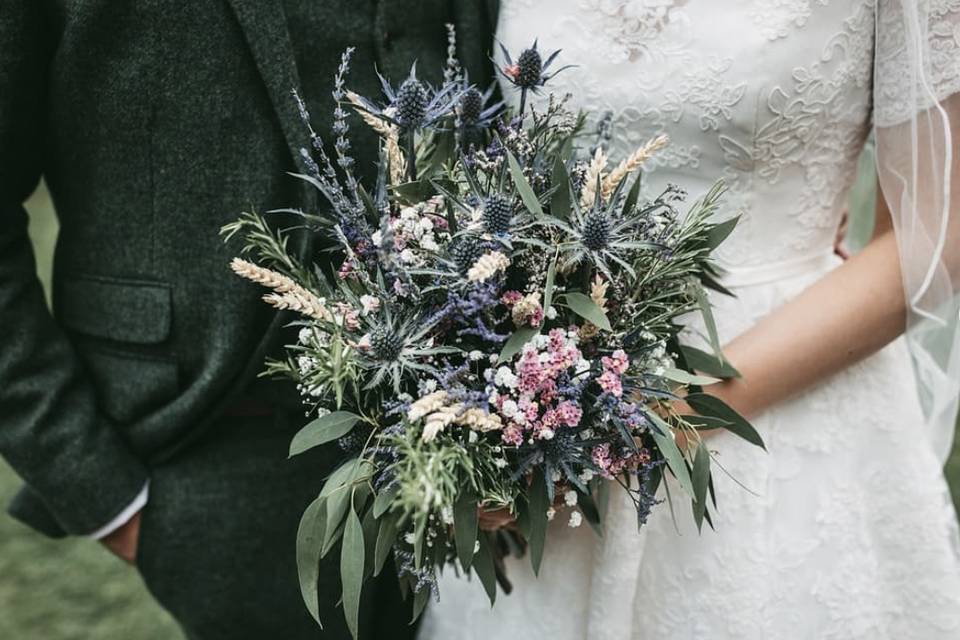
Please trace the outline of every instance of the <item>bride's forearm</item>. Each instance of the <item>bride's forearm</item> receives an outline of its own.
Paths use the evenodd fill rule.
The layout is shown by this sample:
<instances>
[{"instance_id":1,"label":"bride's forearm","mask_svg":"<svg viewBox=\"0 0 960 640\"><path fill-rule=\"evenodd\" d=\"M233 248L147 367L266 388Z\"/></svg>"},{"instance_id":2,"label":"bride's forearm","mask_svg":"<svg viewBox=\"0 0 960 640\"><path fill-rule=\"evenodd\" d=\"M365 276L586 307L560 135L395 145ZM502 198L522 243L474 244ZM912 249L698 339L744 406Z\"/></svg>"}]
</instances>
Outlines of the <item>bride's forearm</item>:
<instances>
[{"instance_id":1,"label":"bride's forearm","mask_svg":"<svg viewBox=\"0 0 960 640\"><path fill-rule=\"evenodd\" d=\"M712 386L707 391L719 396L746 416L754 415L834 374L878 350L902 333L905 326L905 305L896 240L892 231L886 231L873 239L866 248L731 342L724 350L726 356L743 377Z\"/></svg>"}]
</instances>

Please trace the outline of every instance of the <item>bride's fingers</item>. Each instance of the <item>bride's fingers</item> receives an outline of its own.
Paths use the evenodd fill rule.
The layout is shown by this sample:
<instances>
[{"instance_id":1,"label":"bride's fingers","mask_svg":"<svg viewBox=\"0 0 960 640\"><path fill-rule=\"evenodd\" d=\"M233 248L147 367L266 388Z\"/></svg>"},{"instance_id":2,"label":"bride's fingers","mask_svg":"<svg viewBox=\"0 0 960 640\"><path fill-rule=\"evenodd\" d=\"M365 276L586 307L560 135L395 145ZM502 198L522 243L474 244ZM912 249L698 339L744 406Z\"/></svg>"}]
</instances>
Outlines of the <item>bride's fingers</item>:
<instances>
[{"instance_id":1,"label":"bride's fingers","mask_svg":"<svg viewBox=\"0 0 960 640\"><path fill-rule=\"evenodd\" d=\"M478 512L478 525L480 529L488 531L494 531L506 527L511 526L515 524L515 517L506 509L487 510L479 507Z\"/></svg>"}]
</instances>

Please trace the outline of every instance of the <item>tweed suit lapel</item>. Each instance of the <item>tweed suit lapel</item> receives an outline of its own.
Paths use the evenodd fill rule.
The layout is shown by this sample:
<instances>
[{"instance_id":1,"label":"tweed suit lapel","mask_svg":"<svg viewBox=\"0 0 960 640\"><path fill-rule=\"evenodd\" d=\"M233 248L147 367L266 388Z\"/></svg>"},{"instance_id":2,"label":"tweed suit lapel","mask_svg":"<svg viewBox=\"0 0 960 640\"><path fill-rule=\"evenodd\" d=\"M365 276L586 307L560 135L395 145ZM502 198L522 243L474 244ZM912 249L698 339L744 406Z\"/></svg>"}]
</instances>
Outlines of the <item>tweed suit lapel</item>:
<instances>
[{"instance_id":1,"label":"tweed suit lapel","mask_svg":"<svg viewBox=\"0 0 960 640\"><path fill-rule=\"evenodd\" d=\"M307 141L291 91L300 86L293 49L288 30L286 18L280 0L228 0L238 20L267 91L295 164L299 169L303 168L300 149L307 145Z\"/></svg>"}]
</instances>

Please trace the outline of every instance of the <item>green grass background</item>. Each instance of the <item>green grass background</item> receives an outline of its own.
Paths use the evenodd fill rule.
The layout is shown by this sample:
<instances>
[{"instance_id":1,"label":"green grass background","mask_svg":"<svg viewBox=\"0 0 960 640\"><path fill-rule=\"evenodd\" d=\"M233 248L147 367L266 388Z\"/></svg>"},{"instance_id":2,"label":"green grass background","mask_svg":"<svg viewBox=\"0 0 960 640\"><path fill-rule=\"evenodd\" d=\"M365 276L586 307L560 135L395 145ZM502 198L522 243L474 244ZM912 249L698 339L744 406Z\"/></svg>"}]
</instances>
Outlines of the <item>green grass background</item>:
<instances>
[{"instance_id":1,"label":"green grass background","mask_svg":"<svg viewBox=\"0 0 960 640\"><path fill-rule=\"evenodd\" d=\"M78 539L55 541L45 539L4 515L0 515L0 639L87 640L174 640L182 637L175 624L149 597L136 571L110 555L93 541ZM41 188L28 203L31 219L31 233L37 252L38 269L44 284L49 282L52 251L56 236L56 222L47 193ZM864 161L863 178L855 189L851 210L854 218L850 233L852 246L861 245L869 235L872 206L872 162ZM0 504L6 505L19 484L12 471L0 461ZM947 468L956 501L960 495L960 446L956 446Z\"/></svg>"}]
</instances>

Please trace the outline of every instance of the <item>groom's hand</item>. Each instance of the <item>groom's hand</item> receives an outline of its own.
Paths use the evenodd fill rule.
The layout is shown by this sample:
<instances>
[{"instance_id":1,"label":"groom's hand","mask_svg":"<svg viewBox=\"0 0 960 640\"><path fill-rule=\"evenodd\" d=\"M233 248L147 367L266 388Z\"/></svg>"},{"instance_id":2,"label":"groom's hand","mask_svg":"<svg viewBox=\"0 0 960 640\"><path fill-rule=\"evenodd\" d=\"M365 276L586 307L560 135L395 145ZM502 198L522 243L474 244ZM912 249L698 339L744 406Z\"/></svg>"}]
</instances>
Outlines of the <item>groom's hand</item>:
<instances>
[{"instance_id":1,"label":"groom's hand","mask_svg":"<svg viewBox=\"0 0 960 640\"><path fill-rule=\"evenodd\" d=\"M135 564L140 528L141 513L138 512L125 524L99 541L113 553L130 564Z\"/></svg>"}]
</instances>

